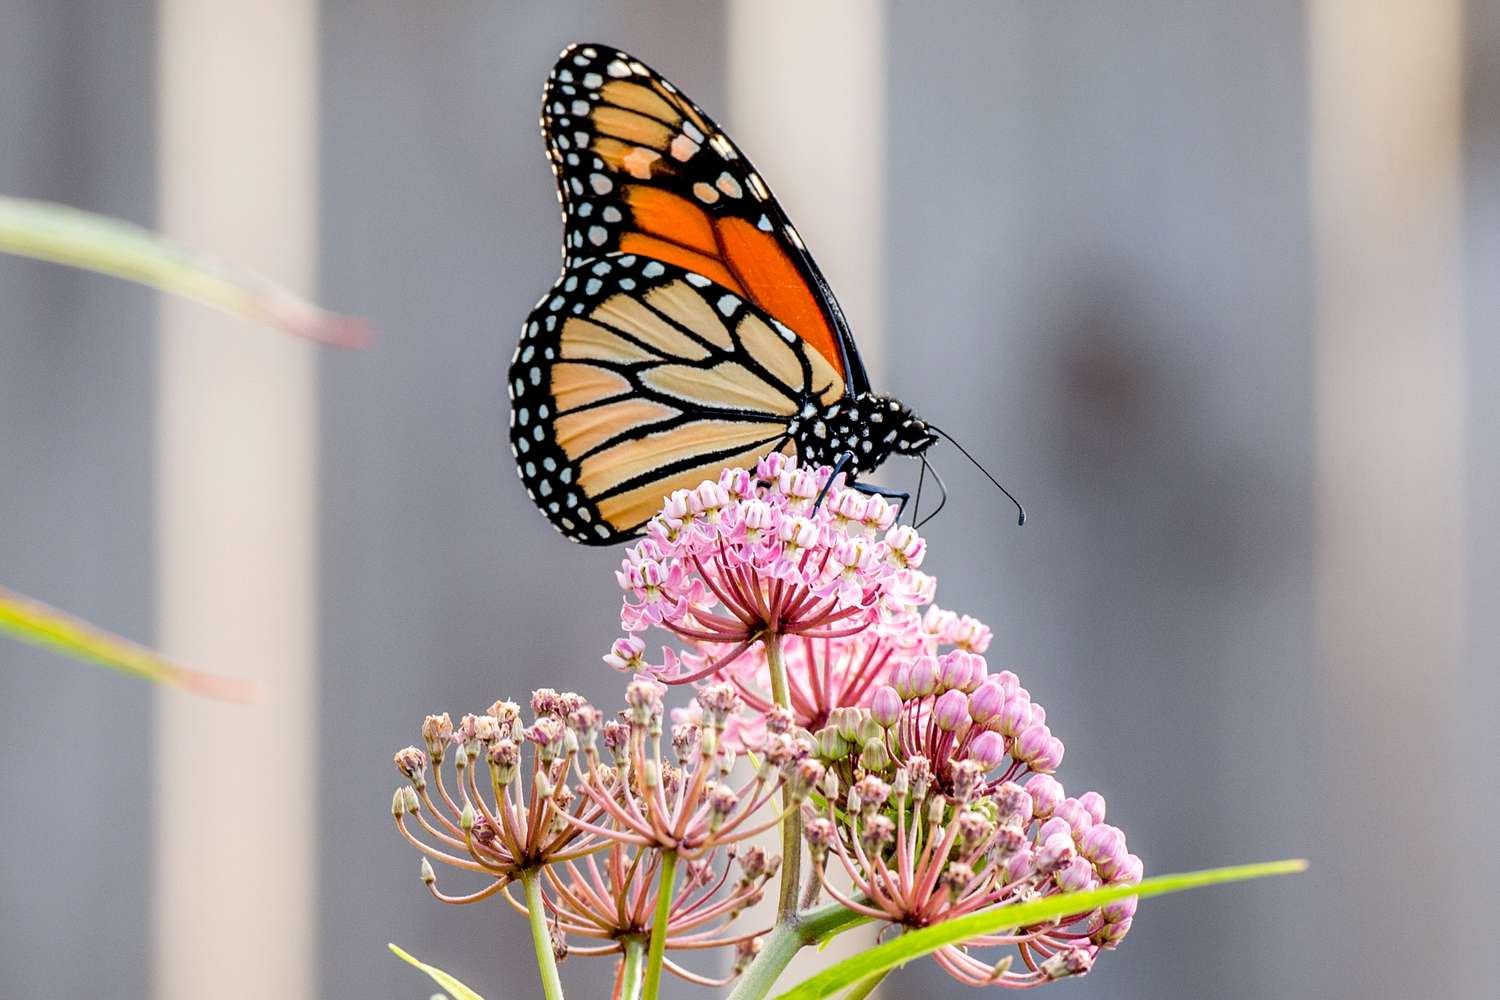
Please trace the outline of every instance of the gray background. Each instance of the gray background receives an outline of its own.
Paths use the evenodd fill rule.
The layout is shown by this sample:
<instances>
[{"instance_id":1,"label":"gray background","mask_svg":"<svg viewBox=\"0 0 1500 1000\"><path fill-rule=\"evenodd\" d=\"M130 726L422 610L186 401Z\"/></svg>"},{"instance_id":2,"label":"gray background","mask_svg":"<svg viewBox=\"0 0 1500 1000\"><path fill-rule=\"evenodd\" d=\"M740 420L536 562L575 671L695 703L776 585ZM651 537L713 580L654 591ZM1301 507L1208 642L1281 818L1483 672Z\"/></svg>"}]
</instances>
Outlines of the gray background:
<instances>
[{"instance_id":1,"label":"gray background","mask_svg":"<svg viewBox=\"0 0 1500 1000\"><path fill-rule=\"evenodd\" d=\"M1341 859L1378 849L1381 830L1352 829L1326 808L1324 790L1345 769L1421 748L1347 748L1332 765L1321 738L1341 703L1316 680L1314 598L1314 398L1304 8L1283 0L1258 4L891 4L888 14L888 388L969 443L1028 503L1034 522L1017 532L994 493L950 452L937 455L954 499L929 532L944 599L995 626L992 663L1016 667L1069 746L1064 781L1101 790L1150 871L1300 854L1316 861L1309 876L1148 903L1128 943L1069 995L1124 997L1373 996L1416 996L1424 982L1481 984L1498 972L1492 951L1403 955L1401 916L1340 906L1341 879L1380 874ZM540 80L565 41L594 38L636 50L716 114L726 109L722 13L711 4L382 5L329 2L322 9L320 298L370 318L382 335L376 350L322 361L321 870L322 995L336 998L427 995L382 949L395 939L498 998L534 995L523 927L502 911L438 907L420 893L412 855L389 830L390 751L412 740L424 711L467 709L560 677L607 704L617 685L596 660L614 634L613 553L565 545L527 505L505 450L503 376L519 320L556 273L558 216L535 127ZM149 640L152 298L134 287L0 258L0 582ZM147 995L150 693L133 683L5 643L0 663L0 998ZM151 7L0 0L0 190L152 220ZM1464 815L1432 817L1470 850L1473 883L1494 882L1497 863L1483 836L1495 820L1495 594L1500 591L1500 414L1497 410L1500 210L1500 8L1470 3L1465 277L1468 341L1470 651L1459 758L1431 763L1474 797ZM898 976L892 995L967 996L946 977L918 967ZM578 996L596 996L604 966L565 965ZM1422 809L1424 788L1391 788L1389 809ZM1462 898L1450 902L1455 933L1487 912ZM803 231L814 251L839 234Z\"/></svg>"}]
</instances>

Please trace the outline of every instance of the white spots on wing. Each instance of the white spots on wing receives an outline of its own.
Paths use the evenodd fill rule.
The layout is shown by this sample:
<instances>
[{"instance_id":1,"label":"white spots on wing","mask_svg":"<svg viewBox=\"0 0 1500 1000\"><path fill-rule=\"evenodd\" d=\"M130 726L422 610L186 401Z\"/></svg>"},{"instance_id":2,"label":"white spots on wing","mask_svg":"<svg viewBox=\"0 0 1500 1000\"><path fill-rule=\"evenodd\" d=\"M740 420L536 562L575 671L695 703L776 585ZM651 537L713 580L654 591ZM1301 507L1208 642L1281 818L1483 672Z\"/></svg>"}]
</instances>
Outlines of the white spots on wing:
<instances>
[{"instance_id":1,"label":"white spots on wing","mask_svg":"<svg viewBox=\"0 0 1500 1000\"><path fill-rule=\"evenodd\" d=\"M605 207L602 213L604 220L609 223L616 223L620 222L622 218L622 214L617 207L611 205Z\"/></svg>"},{"instance_id":2,"label":"white spots on wing","mask_svg":"<svg viewBox=\"0 0 1500 1000\"><path fill-rule=\"evenodd\" d=\"M785 325L772 317L771 322L777 333L788 343L796 343L798 338L795 332Z\"/></svg>"},{"instance_id":3,"label":"white spots on wing","mask_svg":"<svg viewBox=\"0 0 1500 1000\"><path fill-rule=\"evenodd\" d=\"M685 162L693 157L700 149L700 144L684 134L679 134L673 138L669 148L671 154L676 160Z\"/></svg>"},{"instance_id":4,"label":"white spots on wing","mask_svg":"<svg viewBox=\"0 0 1500 1000\"><path fill-rule=\"evenodd\" d=\"M721 133L716 133L710 140L710 145L721 158L727 160L735 158L735 153L732 145L728 139Z\"/></svg>"},{"instance_id":5,"label":"white spots on wing","mask_svg":"<svg viewBox=\"0 0 1500 1000\"><path fill-rule=\"evenodd\" d=\"M585 286L585 293L591 296L597 294L602 286L602 281L598 278L590 278Z\"/></svg>"},{"instance_id":6,"label":"white spots on wing","mask_svg":"<svg viewBox=\"0 0 1500 1000\"><path fill-rule=\"evenodd\" d=\"M595 225L589 228L588 233L588 238L590 242L597 246L601 246L608 240L608 231L602 226Z\"/></svg>"},{"instance_id":7,"label":"white spots on wing","mask_svg":"<svg viewBox=\"0 0 1500 1000\"><path fill-rule=\"evenodd\" d=\"M581 218L587 218L591 216L593 211L593 204L590 202L583 202L576 206L575 213Z\"/></svg>"},{"instance_id":8,"label":"white spots on wing","mask_svg":"<svg viewBox=\"0 0 1500 1000\"><path fill-rule=\"evenodd\" d=\"M595 193L602 196L612 191L614 185L611 179L602 173L590 173L589 182L591 187Z\"/></svg>"},{"instance_id":9,"label":"white spots on wing","mask_svg":"<svg viewBox=\"0 0 1500 1000\"><path fill-rule=\"evenodd\" d=\"M576 290L578 282L577 275L570 275L565 281L563 286L565 292L570 293Z\"/></svg>"},{"instance_id":10,"label":"white spots on wing","mask_svg":"<svg viewBox=\"0 0 1500 1000\"><path fill-rule=\"evenodd\" d=\"M719 311L726 318L732 316L734 312L740 304L739 298L735 295L726 293L720 297L716 304Z\"/></svg>"},{"instance_id":11,"label":"white spots on wing","mask_svg":"<svg viewBox=\"0 0 1500 1000\"><path fill-rule=\"evenodd\" d=\"M581 196L584 190L581 181L575 177L569 179L569 187L575 196Z\"/></svg>"},{"instance_id":12,"label":"white spots on wing","mask_svg":"<svg viewBox=\"0 0 1500 1000\"><path fill-rule=\"evenodd\" d=\"M550 311L555 312L562 307L565 301L562 296L554 296L548 303L547 307Z\"/></svg>"},{"instance_id":13,"label":"white spots on wing","mask_svg":"<svg viewBox=\"0 0 1500 1000\"><path fill-rule=\"evenodd\" d=\"M582 131L576 131L574 134L574 143L580 150L588 147L590 139L589 133Z\"/></svg>"},{"instance_id":14,"label":"white spots on wing","mask_svg":"<svg viewBox=\"0 0 1500 1000\"><path fill-rule=\"evenodd\" d=\"M643 276L647 278L654 278L658 277L664 273L665 269L663 264L657 261L649 261L642 269Z\"/></svg>"},{"instance_id":15,"label":"white spots on wing","mask_svg":"<svg viewBox=\"0 0 1500 1000\"><path fill-rule=\"evenodd\" d=\"M730 198L738 198L742 196L743 190L738 180L725 170L716 181L717 188Z\"/></svg>"},{"instance_id":16,"label":"white spots on wing","mask_svg":"<svg viewBox=\"0 0 1500 1000\"><path fill-rule=\"evenodd\" d=\"M704 134L689 120L684 120L681 126L683 134L693 141L700 144L704 141Z\"/></svg>"},{"instance_id":17,"label":"white spots on wing","mask_svg":"<svg viewBox=\"0 0 1500 1000\"><path fill-rule=\"evenodd\" d=\"M562 68L555 73L555 78L563 82L572 82L574 79L572 72L566 68Z\"/></svg>"},{"instance_id":18,"label":"white spots on wing","mask_svg":"<svg viewBox=\"0 0 1500 1000\"><path fill-rule=\"evenodd\" d=\"M590 106L588 102L584 100L576 100L572 102L571 110L574 115L581 116L585 116L589 114Z\"/></svg>"},{"instance_id":19,"label":"white spots on wing","mask_svg":"<svg viewBox=\"0 0 1500 1000\"><path fill-rule=\"evenodd\" d=\"M597 89L603 84L603 79L601 75L596 72L590 72L583 77L582 82L584 87L590 89Z\"/></svg>"},{"instance_id":20,"label":"white spots on wing","mask_svg":"<svg viewBox=\"0 0 1500 1000\"><path fill-rule=\"evenodd\" d=\"M652 165L661 158L659 153L654 150L637 146L622 157L621 162L629 174L639 179L646 180L651 177Z\"/></svg>"},{"instance_id":21,"label":"white spots on wing","mask_svg":"<svg viewBox=\"0 0 1500 1000\"><path fill-rule=\"evenodd\" d=\"M634 279L628 278L623 278L618 281L618 287L626 291L631 291L636 287L636 283Z\"/></svg>"},{"instance_id":22,"label":"white spots on wing","mask_svg":"<svg viewBox=\"0 0 1500 1000\"><path fill-rule=\"evenodd\" d=\"M759 218L756 225L758 229L764 232L770 232L774 229L767 215L763 214Z\"/></svg>"},{"instance_id":23,"label":"white spots on wing","mask_svg":"<svg viewBox=\"0 0 1500 1000\"><path fill-rule=\"evenodd\" d=\"M708 278L695 272L687 272L684 279L690 284L698 288L704 288L712 283Z\"/></svg>"},{"instance_id":24,"label":"white spots on wing","mask_svg":"<svg viewBox=\"0 0 1500 1000\"><path fill-rule=\"evenodd\" d=\"M608 273L611 269L611 264L607 261L601 260L591 269L593 274L601 276ZM607 210L606 212L606 218L608 218Z\"/></svg>"},{"instance_id":25,"label":"white spots on wing","mask_svg":"<svg viewBox=\"0 0 1500 1000\"><path fill-rule=\"evenodd\" d=\"M619 60L614 60L607 65L605 71L611 78L623 78L629 76L631 71L625 63Z\"/></svg>"},{"instance_id":26,"label":"white spots on wing","mask_svg":"<svg viewBox=\"0 0 1500 1000\"><path fill-rule=\"evenodd\" d=\"M693 193L698 199L706 204L711 204L719 200L719 195L717 191L705 182L699 181L694 184L692 189Z\"/></svg>"},{"instance_id":27,"label":"white spots on wing","mask_svg":"<svg viewBox=\"0 0 1500 1000\"><path fill-rule=\"evenodd\" d=\"M751 173L747 179L753 195L758 200L763 201L767 200L770 196L769 190L757 173Z\"/></svg>"},{"instance_id":28,"label":"white spots on wing","mask_svg":"<svg viewBox=\"0 0 1500 1000\"><path fill-rule=\"evenodd\" d=\"M784 231L789 240L799 249L805 250L805 246L800 236L795 229L789 224L784 227Z\"/></svg>"},{"instance_id":29,"label":"white spots on wing","mask_svg":"<svg viewBox=\"0 0 1500 1000\"><path fill-rule=\"evenodd\" d=\"M637 75L644 76L650 76L650 70L641 62L632 60L629 65L632 72Z\"/></svg>"}]
</instances>

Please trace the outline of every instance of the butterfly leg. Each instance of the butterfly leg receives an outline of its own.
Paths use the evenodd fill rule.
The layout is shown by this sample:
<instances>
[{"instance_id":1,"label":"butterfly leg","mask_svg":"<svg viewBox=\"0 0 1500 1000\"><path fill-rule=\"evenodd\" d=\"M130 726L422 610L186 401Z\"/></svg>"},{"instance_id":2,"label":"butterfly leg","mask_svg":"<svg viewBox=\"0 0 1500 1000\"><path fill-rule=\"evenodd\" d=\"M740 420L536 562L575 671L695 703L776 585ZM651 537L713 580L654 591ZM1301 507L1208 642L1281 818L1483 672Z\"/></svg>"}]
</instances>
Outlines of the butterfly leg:
<instances>
[{"instance_id":1,"label":"butterfly leg","mask_svg":"<svg viewBox=\"0 0 1500 1000\"><path fill-rule=\"evenodd\" d=\"M886 499L895 501L897 508L897 518L899 519L911 497L910 493L903 491L891 490L860 482L850 483L850 488L868 495L880 496Z\"/></svg>"},{"instance_id":2,"label":"butterfly leg","mask_svg":"<svg viewBox=\"0 0 1500 1000\"><path fill-rule=\"evenodd\" d=\"M814 513L818 510L838 475L849 462L853 460L855 454L851 451L844 451L836 460L829 476L817 495L813 507Z\"/></svg>"}]
</instances>

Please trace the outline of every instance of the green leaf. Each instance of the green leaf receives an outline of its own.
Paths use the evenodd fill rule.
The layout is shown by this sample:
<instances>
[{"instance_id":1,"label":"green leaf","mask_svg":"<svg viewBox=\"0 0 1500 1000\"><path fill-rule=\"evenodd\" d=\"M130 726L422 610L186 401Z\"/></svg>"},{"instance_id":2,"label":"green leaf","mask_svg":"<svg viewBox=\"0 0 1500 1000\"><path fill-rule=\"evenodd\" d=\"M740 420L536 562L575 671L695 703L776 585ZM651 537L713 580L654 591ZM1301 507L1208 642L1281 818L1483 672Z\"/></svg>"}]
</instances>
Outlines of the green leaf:
<instances>
[{"instance_id":1,"label":"green leaf","mask_svg":"<svg viewBox=\"0 0 1500 1000\"><path fill-rule=\"evenodd\" d=\"M246 682L204 674L181 667L146 649L39 602L34 601L0 586L0 631L31 644L54 650L81 660L108 667L144 679L174 686L195 693L228 700L244 701L250 699L254 687Z\"/></svg>"},{"instance_id":2,"label":"green leaf","mask_svg":"<svg viewBox=\"0 0 1500 1000\"><path fill-rule=\"evenodd\" d=\"M387 946L399 958L424 972L435 982L449 993L456 1000L484 1000L481 996L451 975L440 969L420 961L393 943Z\"/></svg>"},{"instance_id":3,"label":"green leaf","mask_svg":"<svg viewBox=\"0 0 1500 1000\"><path fill-rule=\"evenodd\" d=\"M815 1000L827 997L870 976L880 974L913 959L981 935L1041 923L1069 915L1085 912L1122 898L1151 896L1216 884L1303 871L1308 866L1305 860L1289 860L1153 877L1131 886L1108 886L1097 889L1053 895L1035 901L971 914L906 934L829 967L780 996L776 1000Z\"/></svg>"},{"instance_id":4,"label":"green leaf","mask_svg":"<svg viewBox=\"0 0 1500 1000\"><path fill-rule=\"evenodd\" d=\"M232 270L131 223L49 202L0 196L0 251L77 267L141 283L282 329L289 333L337 346L357 347L369 341L368 327L360 320L333 314L264 279Z\"/></svg>"}]
</instances>

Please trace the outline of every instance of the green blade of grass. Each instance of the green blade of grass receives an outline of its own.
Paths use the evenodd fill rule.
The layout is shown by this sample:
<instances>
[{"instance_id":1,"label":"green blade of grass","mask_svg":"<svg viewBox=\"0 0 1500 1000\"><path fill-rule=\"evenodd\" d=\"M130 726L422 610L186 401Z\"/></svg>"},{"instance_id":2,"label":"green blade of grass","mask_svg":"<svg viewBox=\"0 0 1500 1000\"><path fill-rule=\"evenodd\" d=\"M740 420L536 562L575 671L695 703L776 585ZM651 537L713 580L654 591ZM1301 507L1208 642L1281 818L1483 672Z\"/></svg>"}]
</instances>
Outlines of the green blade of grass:
<instances>
[{"instance_id":1,"label":"green blade of grass","mask_svg":"<svg viewBox=\"0 0 1500 1000\"><path fill-rule=\"evenodd\" d=\"M251 698L255 687L247 682L200 673L175 664L140 646L51 607L0 587L0 631L28 643L50 649L81 660L111 668L136 677L181 688L190 692L226 700L245 701Z\"/></svg>"},{"instance_id":2,"label":"green blade of grass","mask_svg":"<svg viewBox=\"0 0 1500 1000\"><path fill-rule=\"evenodd\" d=\"M364 321L331 313L262 278L237 272L147 230L125 221L49 202L0 196L0 252L65 264L137 282L273 326L292 334L335 346L361 347L370 337Z\"/></svg>"},{"instance_id":3,"label":"green blade of grass","mask_svg":"<svg viewBox=\"0 0 1500 1000\"><path fill-rule=\"evenodd\" d=\"M456 1000L484 1000L479 994L469 988L449 973L420 961L393 943L387 945L396 956L425 973Z\"/></svg>"},{"instance_id":4,"label":"green blade of grass","mask_svg":"<svg viewBox=\"0 0 1500 1000\"><path fill-rule=\"evenodd\" d=\"M1036 924L1087 911L1123 898L1152 896L1218 884L1302 871L1308 866L1305 860L1286 860L1153 877L1131 886L1114 886L1050 896L1031 902L976 913L914 931L835 964L779 996L776 1000L816 1000L830 996L870 976L887 972L895 967L944 947L983 935Z\"/></svg>"}]
</instances>

